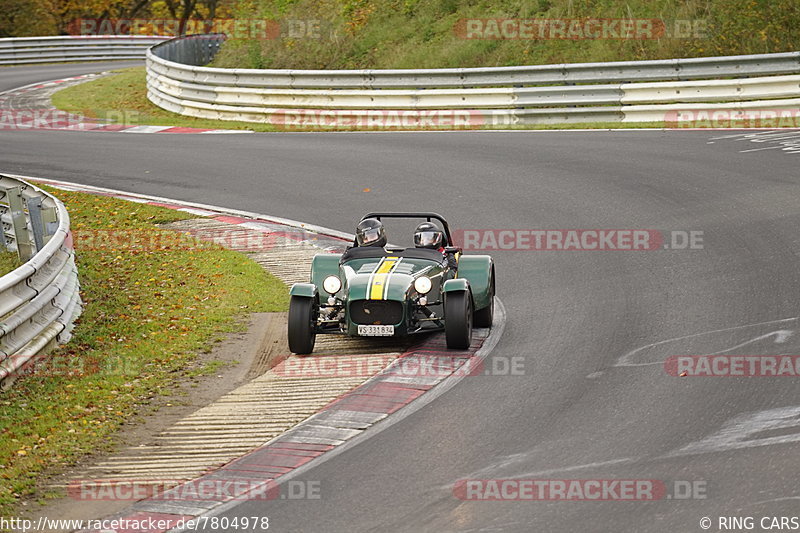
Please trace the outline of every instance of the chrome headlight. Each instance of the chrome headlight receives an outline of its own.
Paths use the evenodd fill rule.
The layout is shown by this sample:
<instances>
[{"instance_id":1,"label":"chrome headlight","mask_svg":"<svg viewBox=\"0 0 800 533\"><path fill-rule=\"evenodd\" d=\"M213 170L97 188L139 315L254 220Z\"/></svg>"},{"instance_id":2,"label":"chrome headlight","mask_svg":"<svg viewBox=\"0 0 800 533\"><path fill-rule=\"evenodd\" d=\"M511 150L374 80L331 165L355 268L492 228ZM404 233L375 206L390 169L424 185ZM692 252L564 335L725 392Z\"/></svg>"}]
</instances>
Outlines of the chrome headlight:
<instances>
[{"instance_id":1,"label":"chrome headlight","mask_svg":"<svg viewBox=\"0 0 800 533\"><path fill-rule=\"evenodd\" d=\"M432 286L432 282L430 278L426 276L421 276L414 280L414 287L417 292L422 295L426 294L431 291Z\"/></svg>"},{"instance_id":2,"label":"chrome headlight","mask_svg":"<svg viewBox=\"0 0 800 533\"><path fill-rule=\"evenodd\" d=\"M341 281L338 276L330 275L324 279L323 283L323 287L326 292L332 295L336 294L340 290L342 286Z\"/></svg>"}]
</instances>

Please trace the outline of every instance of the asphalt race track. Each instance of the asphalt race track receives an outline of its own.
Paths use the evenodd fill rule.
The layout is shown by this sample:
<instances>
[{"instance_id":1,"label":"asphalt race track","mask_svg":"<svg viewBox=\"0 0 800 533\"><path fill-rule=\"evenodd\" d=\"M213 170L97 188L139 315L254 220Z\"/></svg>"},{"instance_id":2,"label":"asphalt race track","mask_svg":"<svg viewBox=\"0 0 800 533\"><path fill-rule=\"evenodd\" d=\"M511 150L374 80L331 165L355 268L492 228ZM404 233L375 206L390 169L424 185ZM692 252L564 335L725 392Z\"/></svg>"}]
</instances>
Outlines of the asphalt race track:
<instances>
[{"instance_id":1,"label":"asphalt race track","mask_svg":"<svg viewBox=\"0 0 800 533\"><path fill-rule=\"evenodd\" d=\"M351 232L358 216L369 210L432 210L444 214L457 229L647 229L703 232L703 248L647 251L495 251L498 292L508 312L507 330L489 361L524 357L523 375L472 376L419 411L302 474L298 479L320 482L320 500L248 501L224 511L227 516L268 516L274 531L702 531L699 519L726 516L772 517L798 515L798 459L800 455L800 388L796 377L673 377L661 363L673 354L798 354L800 310L800 157L773 149L741 153L754 143L710 139L730 132L688 131L249 134L245 135L164 135L0 130L0 170L267 213ZM662 479L670 489L675 481L700 481L702 499L665 498L654 502L462 501L452 494L457 479ZM91 65L0 69L0 90L96 69Z\"/></svg>"}]
</instances>

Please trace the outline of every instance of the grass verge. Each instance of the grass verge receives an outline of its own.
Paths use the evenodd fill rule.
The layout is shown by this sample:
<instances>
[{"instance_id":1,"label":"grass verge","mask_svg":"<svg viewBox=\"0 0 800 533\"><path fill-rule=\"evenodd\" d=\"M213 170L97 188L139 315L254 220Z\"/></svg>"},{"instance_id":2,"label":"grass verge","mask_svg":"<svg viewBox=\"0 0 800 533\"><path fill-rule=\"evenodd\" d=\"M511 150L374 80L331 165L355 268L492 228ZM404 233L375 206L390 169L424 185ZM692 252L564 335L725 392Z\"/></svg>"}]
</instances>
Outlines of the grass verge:
<instances>
[{"instance_id":1,"label":"grass verge","mask_svg":"<svg viewBox=\"0 0 800 533\"><path fill-rule=\"evenodd\" d=\"M126 125L147 125L221 129L236 129L258 131L275 131L274 127L267 124L203 119L184 116L164 110L153 104L147 99L146 76L144 66L114 70L114 75L100 78L92 81L71 86L57 92L51 97L55 107L72 113L84 115L88 117L121 119Z\"/></svg>"},{"instance_id":2,"label":"grass verge","mask_svg":"<svg viewBox=\"0 0 800 533\"><path fill-rule=\"evenodd\" d=\"M34 492L40 477L69 465L91 452L110 448L114 433L120 424L147 410L148 399L167 394L180 382L202 374L205 368L196 362L196 354L228 332L242 329L246 313L287 310L288 302L285 286L244 255L186 237L177 240L173 231L158 229L155 224L193 217L182 212L101 196L57 190L53 191L66 204L76 235L94 235L93 239L76 238L75 243L84 309L70 343L48 356L32 375L20 378L10 390L0 393L0 516L11 516L20 500L40 496Z\"/></svg>"},{"instance_id":3,"label":"grass verge","mask_svg":"<svg viewBox=\"0 0 800 533\"><path fill-rule=\"evenodd\" d=\"M16 252L10 252L3 249L0 252L0 275L3 275L12 271L23 264L20 261Z\"/></svg>"}]
</instances>

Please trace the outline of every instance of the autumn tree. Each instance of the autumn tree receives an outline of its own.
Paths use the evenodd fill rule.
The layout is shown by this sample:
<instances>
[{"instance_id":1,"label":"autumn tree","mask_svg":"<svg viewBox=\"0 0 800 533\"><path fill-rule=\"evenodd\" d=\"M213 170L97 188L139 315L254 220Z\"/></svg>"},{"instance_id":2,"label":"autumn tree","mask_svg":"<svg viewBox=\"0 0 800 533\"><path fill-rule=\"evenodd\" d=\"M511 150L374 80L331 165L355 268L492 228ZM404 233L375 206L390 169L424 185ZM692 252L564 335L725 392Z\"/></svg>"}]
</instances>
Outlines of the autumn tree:
<instances>
[{"instance_id":1,"label":"autumn tree","mask_svg":"<svg viewBox=\"0 0 800 533\"><path fill-rule=\"evenodd\" d=\"M181 30L185 27L189 19L213 19L219 16L230 16L231 7L236 0L2 0L3 7L0 11L0 37L57 35L68 33L76 33L76 21L91 19L96 21L115 20L149 19L154 18L161 19L168 18L179 21Z\"/></svg>"},{"instance_id":2,"label":"autumn tree","mask_svg":"<svg viewBox=\"0 0 800 533\"><path fill-rule=\"evenodd\" d=\"M59 19L50 0L3 0L3 6L0 10L0 37L55 35L59 33Z\"/></svg>"}]
</instances>

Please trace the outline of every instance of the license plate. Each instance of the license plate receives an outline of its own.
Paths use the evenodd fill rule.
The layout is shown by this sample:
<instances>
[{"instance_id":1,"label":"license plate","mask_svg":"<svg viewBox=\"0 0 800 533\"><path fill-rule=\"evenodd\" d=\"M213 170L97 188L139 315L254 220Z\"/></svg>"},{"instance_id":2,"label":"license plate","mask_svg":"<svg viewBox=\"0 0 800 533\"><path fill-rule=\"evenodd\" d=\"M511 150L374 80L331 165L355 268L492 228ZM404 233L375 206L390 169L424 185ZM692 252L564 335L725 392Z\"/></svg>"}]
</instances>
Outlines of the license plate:
<instances>
[{"instance_id":1,"label":"license plate","mask_svg":"<svg viewBox=\"0 0 800 533\"><path fill-rule=\"evenodd\" d=\"M363 336L390 336L394 335L394 325L358 325L358 335Z\"/></svg>"}]
</instances>

